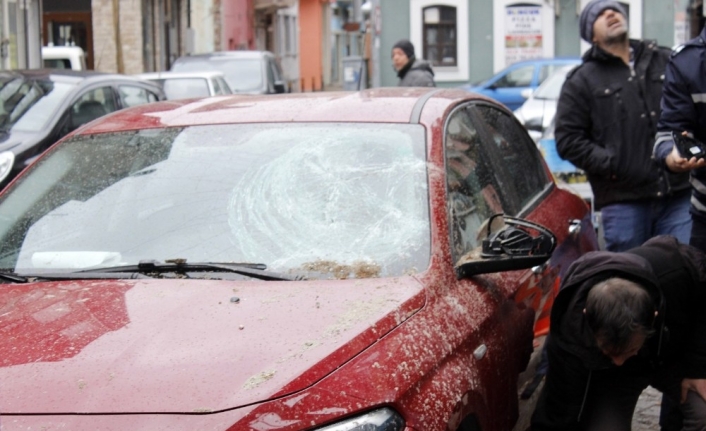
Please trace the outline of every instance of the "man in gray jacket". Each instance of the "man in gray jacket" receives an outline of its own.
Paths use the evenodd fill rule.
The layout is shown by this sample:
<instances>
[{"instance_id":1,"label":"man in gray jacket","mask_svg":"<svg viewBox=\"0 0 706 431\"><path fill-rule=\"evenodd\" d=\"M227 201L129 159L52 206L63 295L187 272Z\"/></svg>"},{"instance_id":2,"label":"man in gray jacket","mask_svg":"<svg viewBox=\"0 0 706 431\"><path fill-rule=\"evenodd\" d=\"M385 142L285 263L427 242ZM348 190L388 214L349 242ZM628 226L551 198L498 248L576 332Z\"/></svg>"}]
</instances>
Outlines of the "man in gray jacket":
<instances>
[{"instance_id":1,"label":"man in gray jacket","mask_svg":"<svg viewBox=\"0 0 706 431\"><path fill-rule=\"evenodd\" d=\"M408 87L435 87L434 74L430 64L425 60L416 58L414 52L414 47L409 40L404 39L399 41L393 46L392 53L392 58L393 66L400 80L397 86Z\"/></svg>"}]
</instances>

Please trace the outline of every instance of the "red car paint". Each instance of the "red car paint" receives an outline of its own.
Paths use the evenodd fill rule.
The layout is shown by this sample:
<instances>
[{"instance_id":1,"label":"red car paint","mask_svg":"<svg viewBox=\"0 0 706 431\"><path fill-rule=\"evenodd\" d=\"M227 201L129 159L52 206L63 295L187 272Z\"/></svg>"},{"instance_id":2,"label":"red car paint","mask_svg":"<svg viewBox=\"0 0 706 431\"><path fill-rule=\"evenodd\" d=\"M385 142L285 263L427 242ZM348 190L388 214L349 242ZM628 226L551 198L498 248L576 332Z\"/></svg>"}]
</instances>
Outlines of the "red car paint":
<instances>
[{"instance_id":1,"label":"red car paint","mask_svg":"<svg viewBox=\"0 0 706 431\"><path fill-rule=\"evenodd\" d=\"M429 174L432 249L430 266L418 274L398 277L282 282L253 282L181 279L60 281L0 285L0 370L0 423L4 430L46 429L109 430L311 430L387 405L403 416L407 430L430 431L456 430L464 419L473 415L482 430L510 430L518 416L517 380L532 351L533 332L546 330L546 316L566 266L583 252L597 248L588 207L579 197L553 185L525 218L551 229L559 244L550 262L542 268L485 274L459 280L455 276L450 249L443 138L446 117L460 104L478 101L498 105L460 90L379 89L355 93L315 93L279 96L236 96L145 105L108 115L73 134L86 134L176 126L260 122L321 122L406 123L417 118L426 129L428 163L434 167ZM583 230L569 234L571 220L583 221Z\"/></svg>"}]
</instances>

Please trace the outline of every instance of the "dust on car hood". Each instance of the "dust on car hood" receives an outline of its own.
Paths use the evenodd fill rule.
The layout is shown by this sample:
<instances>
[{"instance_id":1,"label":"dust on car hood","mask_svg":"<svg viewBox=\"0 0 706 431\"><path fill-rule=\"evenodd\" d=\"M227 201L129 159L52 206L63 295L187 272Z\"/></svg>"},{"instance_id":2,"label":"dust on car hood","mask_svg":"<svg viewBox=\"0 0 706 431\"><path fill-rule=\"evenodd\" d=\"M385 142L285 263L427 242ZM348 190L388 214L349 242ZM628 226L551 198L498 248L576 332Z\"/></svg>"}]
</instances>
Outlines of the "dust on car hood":
<instances>
[{"instance_id":1,"label":"dust on car hood","mask_svg":"<svg viewBox=\"0 0 706 431\"><path fill-rule=\"evenodd\" d=\"M0 291L0 379L1 414L36 413L202 412L236 408L303 389L330 373L416 312L424 304L424 293L418 281L411 276L385 279L331 280L286 282L242 282L207 280L96 280L4 285Z\"/></svg>"}]
</instances>

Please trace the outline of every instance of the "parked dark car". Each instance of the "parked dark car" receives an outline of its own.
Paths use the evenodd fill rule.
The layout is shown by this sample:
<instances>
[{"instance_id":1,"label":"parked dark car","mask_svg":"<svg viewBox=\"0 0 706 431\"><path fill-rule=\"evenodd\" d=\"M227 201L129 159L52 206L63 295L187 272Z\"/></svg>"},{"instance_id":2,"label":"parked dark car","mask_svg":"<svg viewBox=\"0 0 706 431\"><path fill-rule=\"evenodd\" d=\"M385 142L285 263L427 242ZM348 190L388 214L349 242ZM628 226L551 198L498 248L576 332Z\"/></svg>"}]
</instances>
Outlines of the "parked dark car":
<instances>
[{"instance_id":1,"label":"parked dark car","mask_svg":"<svg viewBox=\"0 0 706 431\"><path fill-rule=\"evenodd\" d=\"M264 94L283 93L287 91L287 86L280 67L274 55L268 51L222 51L210 53L180 57L172 64L171 71L182 72L209 71L213 70L222 72L233 93Z\"/></svg>"},{"instance_id":2,"label":"parked dark car","mask_svg":"<svg viewBox=\"0 0 706 431\"><path fill-rule=\"evenodd\" d=\"M73 130L105 114L129 107L164 100L164 92L155 84L126 76L88 71L77 71L57 69L21 70L0 72L0 186L4 186L48 147Z\"/></svg>"},{"instance_id":3,"label":"parked dark car","mask_svg":"<svg viewBox=\"0 0 706 431\"><path fill-rule=\"evenodd\" d=\"M0 414L4 431L35 429L97 430L366 431L509 431L518 417L518 378L530 359L535 336L546 332L550 307L567 266L584 252L597 249L588 206L581 198L556 186L534 143L508 109L459 89L389 88L352 92L294 94L267 96L238 95L151 104L114 113L89 124L52 147L0 194Z\"/></svg>"}]
</instances>

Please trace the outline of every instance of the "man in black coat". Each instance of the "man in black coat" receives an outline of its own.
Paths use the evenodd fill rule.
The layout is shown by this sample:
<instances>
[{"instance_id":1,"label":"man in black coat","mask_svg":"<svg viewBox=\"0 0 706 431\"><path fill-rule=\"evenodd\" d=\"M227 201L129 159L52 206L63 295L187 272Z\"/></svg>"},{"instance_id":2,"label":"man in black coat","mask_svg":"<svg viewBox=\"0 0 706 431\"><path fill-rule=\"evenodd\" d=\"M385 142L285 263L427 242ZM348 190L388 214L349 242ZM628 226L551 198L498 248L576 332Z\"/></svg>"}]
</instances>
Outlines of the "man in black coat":
<instances>
[{"instance_id":1,"label":"man in black coat","mask_svg":"<svg viewBox=\"0 0 706 431\"><path fill-rule=\"evenodd\" d=\"M697 249L680 243L672 236L657 236L639 247L620 253L601 251L588 253L574 262L568 270L552 309L550 333L547 346L549 366L544 386L532 419L532 431L623 431L629 431L635 406L642 391L650 384L679 404L684 418L684 431L706 430L706 315L706 256Z\"/></svg>"},{"instance_id":2,"label":"man in black coat","mask_svg":"<svg viewBox=\"0 0 706 431\"><path fill-rule=\"evenodd\" d=\"M641 244L653 236L663 234L673 235L683 242L688 242L691 226L689 211L689 190L688 175L670 172L660 163L652 159L652 154L659 115L665 68L669 58L669 49L660 47L653 41L629 39L626 14L619 2L607 0L591 0L583 10L580 17L580 36L593 45L583 57L583 63L568 74L557 104L555 136L559 155L585 171L592 188L596 206L601 212L606 248L611 251L623 251Z\"/></svg>"}]
</instances>

